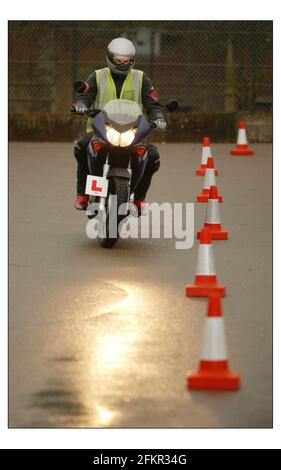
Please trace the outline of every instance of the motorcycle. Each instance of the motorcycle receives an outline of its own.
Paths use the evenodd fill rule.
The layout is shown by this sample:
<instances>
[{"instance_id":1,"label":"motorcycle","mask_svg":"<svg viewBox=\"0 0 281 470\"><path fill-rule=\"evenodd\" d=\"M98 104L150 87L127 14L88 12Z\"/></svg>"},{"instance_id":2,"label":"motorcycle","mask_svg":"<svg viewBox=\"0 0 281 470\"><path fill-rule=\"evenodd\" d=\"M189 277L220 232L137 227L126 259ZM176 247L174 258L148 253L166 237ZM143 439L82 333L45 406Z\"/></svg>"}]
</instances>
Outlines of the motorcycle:
<instances>
[{"instance_id":1,"label":"motorcycle","mask_svg":"<svg viewBox=\"0 0 281 470\"><path fill-rule=\"evenodd\" d=\"M88 111L82 114L91 119L93 134L88 146L87 153L89 172L87 180L85 193L89 195L89 203L85 214L90 220L100 214L98 239L101 246L105 248L113 248L119 237L120 222L128 216L128 204L134 202L134 192L140 181L146 168L148 151L148 143L145 139L156 125L154 121L149 121L145 118L139 105L135 102L122 99L113 99L106 104L101 111ZM79 81L74 84L74 90L79 93L83 93L86 88L86 83ZM171 111L177 109L177 102L173 99L165 108ZM70 112L76 112L73 107Z\"/></svg>"}]
</instances>

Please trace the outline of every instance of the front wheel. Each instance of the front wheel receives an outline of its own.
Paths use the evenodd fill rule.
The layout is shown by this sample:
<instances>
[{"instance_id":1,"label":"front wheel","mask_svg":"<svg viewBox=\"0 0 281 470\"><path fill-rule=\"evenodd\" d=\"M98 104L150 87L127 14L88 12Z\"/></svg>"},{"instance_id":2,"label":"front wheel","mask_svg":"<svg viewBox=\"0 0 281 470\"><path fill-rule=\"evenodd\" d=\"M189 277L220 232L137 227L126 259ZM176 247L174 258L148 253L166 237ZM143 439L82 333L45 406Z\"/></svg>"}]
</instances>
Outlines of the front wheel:
<instances>
[{"instance_id":1,"label":"front wheel","mask_svg":"<svg viewBox=\"0 0 281 470\"><path fill-rule=\"evenodd\" d=\"M98 238L101 246L105 248L112 248L118 240L119 236L118 229L119 223L124 216L118 215L119 209L120 206L128 201L129 197L129 180L125 178L119 177L109 177L109 186L108 195L106 199L104 222L100 221L103 225L100 229L100 234Z\"/></svg>"}]
</instances>

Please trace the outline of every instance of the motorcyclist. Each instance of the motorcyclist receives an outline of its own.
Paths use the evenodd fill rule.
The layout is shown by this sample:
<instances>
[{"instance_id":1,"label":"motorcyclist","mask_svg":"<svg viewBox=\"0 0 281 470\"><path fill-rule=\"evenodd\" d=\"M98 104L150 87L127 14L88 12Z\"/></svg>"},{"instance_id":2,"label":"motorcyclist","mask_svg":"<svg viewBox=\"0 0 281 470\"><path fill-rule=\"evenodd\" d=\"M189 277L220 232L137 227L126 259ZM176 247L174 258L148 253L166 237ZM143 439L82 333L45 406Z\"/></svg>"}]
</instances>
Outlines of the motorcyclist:
<instances>
[{"instance_id":1,"label":"motorcyclist","mask_svg":"<svg viewBox=\"0 0 281 470\"><path fill-rule=\"evenodd\" d=\"M144 109L147 114L149 120L155 121L157 127L160 131L165 132L167 127L163 115L163 106L159 103L156 91L149 77L143 72L139 70L133 69L135 62L135 46L131 41L125 38L116 38L109 43L107 50L106 57L107 67L93 72L86 81L87 87L84 93L78 96L75 106L76 112L82 113L89 109L93 104L95 109L101 109L106 103L112 99L127 99L138 102ZM75 142L74 154L78 164L77 169L77 195L74 207L79 210L86 210L89 198L85 193L86 179L88 173L87 152L87 147L93 134L90 117L87 124L87 134L83 136ZM151 182L152 176L160 168L160 156L157 148L153 145L149 143L148 150L148 159L145 171L141 180L135 191L135 203L140 211L144 205L146 194Z\"/></svg>"}]
</instances>

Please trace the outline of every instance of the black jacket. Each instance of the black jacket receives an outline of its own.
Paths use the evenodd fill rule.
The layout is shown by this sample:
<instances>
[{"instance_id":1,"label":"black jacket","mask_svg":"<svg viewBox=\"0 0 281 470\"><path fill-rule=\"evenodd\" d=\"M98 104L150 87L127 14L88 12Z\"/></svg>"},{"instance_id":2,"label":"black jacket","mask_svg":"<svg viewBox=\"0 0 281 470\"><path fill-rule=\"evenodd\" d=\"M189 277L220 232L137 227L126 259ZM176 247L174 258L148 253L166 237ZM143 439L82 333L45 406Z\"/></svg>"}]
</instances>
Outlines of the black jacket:
<instances>
[{"instance_id":1,"label":"black jacket","mask_svg":"<svg viewBox=\"0 0 281 470\"><path fill-rule=\"evenodd\" d=\"M143 73L142 94L142 101L143 107L146 112L149 119L154 120L158 118L163 118L163 107L158 100L155 90L150 79L147 74ZM89 88L85 94L78 96L76 102L82 103L89 108L94 104L97 93L97 88L96 75L94 71L89 77L87 81ZM116 88L117 99L120 97L121 90L126 76L114 74L111 72L112 77L114 81Z\"/></svg>"}]
</instances>

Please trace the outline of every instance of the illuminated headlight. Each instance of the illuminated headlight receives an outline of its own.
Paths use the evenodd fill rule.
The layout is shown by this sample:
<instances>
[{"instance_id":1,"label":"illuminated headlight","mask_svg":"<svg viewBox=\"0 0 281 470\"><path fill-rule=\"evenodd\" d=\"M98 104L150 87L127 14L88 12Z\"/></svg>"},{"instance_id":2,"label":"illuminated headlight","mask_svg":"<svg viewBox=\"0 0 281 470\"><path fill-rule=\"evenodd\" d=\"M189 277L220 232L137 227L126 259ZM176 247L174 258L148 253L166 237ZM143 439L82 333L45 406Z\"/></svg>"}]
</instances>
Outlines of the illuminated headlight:
<instances>
[{"instance_id":1,"label":"illuminated headlight","mask_svg":"<svg viewBox=\"0 0 281 470\"><path fill-rule=\"evenodd\" d=\"M129 130L125 132L121 133L120 133L113 128L112 127L108 127L106 133L107 138L110 143L115 146L119 146L124 147L131 145L135 137L135 131L133 130Z\"/></svg>"},{"instance_id":2,"label":"illuminated headlight","mask_svg":"<svg viewBox=\"0 0 281 470\"><path fill-rule=\"evenodd\" d=\"M115 146L119 146L120 139L120 135L121 136L119 132L112 128L108 128L108 129L106 133L107 138L110 143Z\"/></svg>"},{"instance_id":3,"label":"illuminated headlight","mask_svg":"<svg viewBox=\"0 0 281 470\"><path fill-rule=\"evenodd\" d=\"M122 147L129 146L133 141L135 136L135 132L133 130L129 130L121 134L120 143L121 148Z\"/></svg>"}]
</instances>

